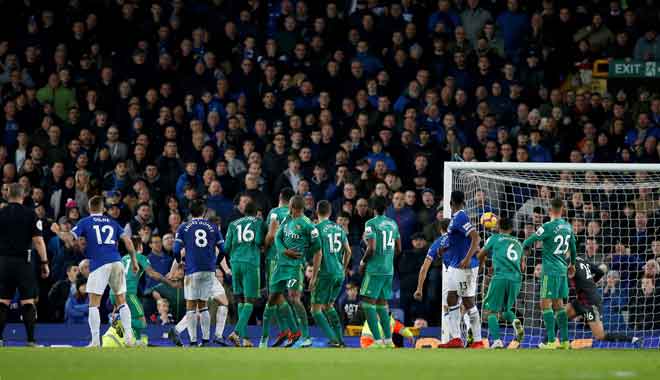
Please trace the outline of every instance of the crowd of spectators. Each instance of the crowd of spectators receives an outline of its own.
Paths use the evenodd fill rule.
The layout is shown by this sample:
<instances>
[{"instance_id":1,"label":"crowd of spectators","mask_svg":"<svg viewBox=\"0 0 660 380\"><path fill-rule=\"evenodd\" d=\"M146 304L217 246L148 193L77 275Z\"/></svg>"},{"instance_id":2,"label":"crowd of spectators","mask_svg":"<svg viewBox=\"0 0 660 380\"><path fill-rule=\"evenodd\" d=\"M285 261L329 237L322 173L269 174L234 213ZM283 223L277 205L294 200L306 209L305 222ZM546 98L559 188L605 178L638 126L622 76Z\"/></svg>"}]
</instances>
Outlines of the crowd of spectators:
<instances>
[{"instance_id":1,"label":"crowd of spectators","mask_svg":"<svg viewBox=\"0 0 660 380\"><path fill-rule=\"evenodd\" d=\"M369 199L378 194L392 200L386 214L400 224L404 253L398 261L396 303L403 306L407 323L418 317L431 320L439 302L440 270L431 271L424 304L411 301L411 284L441 216L443 162L448 160L524 162L660 162L660 97L651 87L598 93L576 75L600 58L660 60L660 40L657 35L659 9L652 0L425 0L88 0L0 1L0 111L2 183L21 182L30 193L26 201L47 224L58 223L65 232L87 213L86 200L94 194L105 194L107 213L122 222L130 233L141 237L152 266L162 274L169 273L174 230L186 218L191 200L204 199L223 227L241 214L248 199L254 200L263 216L276 204L278 191L288 186L304 197L310 217L318 199L331 200L334 218L347 229L358 263L364 222L370 218ZM69 244L47 235L52 277L41 285L40 320L83 320L85 275L90 269L84 258L84 243ZM623 283L634 307L660 317L657 262L660 243L648 241L654 255L643 253L645 262L632 271L628 260L609 273L602 293L610 310L620 310ZM598 218L577 219L586 222L583 254L604 255L628 254L629 245L604 241L610 233ZM154 323L180 313L176 300L181 291L146 281L142 288L146 301L158 303L147 309ZM359 282L354 264L341 301L346 321L358 319L356 286ZM629 210L639 224L657 210L657 188L643 198L653 208ZM523 214L534 214L543 203L522 199ZM219 269L218 276L225 279L231 272ZM606 253L599 248L607 243L613 249Z\"/></svg>"}]
</instances>

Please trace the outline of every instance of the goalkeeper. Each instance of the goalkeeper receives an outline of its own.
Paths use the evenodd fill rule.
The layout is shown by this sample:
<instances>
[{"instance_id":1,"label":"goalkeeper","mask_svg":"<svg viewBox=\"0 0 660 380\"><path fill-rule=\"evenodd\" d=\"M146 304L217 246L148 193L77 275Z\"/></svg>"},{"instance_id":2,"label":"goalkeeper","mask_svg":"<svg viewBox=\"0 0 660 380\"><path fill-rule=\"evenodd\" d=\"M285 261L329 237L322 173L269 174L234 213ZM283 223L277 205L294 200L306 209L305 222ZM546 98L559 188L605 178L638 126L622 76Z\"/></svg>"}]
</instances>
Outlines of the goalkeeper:
<instances>
[{"instance_id":1,"label":"goalkeeper","mask_svg":"<svg viewBox=\"0 0 660 380\"><path fill-rule=\"evenodd\" d=\"M408 339L412 347L414 347L415 340L412 332L399 321L390 316L390 326L392 334L392 341L395 347L399 348L404 346L403 341L404 338ZM375 340L367 322L365 322L361 331L360 344L360 348L368 348L372 346ZM383 330L380 323L378 326L380 334L383 337Z\"/></svg>"},{"instance_id":2,"label":"goalkeeper","mask_svg":"<svg viewBox=\"0 0 660 380\"><path fill-rule=\"evenodd\" d=\"M605 274L600 268L580 257L576 258L576 267L575 274L569 278L571 290L575 297L566 306L566 312L570 320L580 317L589 327L592 333L593 338L600 341L617 342L626 342L636 344L642 343L639 338L616 333L611 333L605 332L600 313L602 302L601 297L597 291L597 283Z\"/></svg>"}]
</instances>

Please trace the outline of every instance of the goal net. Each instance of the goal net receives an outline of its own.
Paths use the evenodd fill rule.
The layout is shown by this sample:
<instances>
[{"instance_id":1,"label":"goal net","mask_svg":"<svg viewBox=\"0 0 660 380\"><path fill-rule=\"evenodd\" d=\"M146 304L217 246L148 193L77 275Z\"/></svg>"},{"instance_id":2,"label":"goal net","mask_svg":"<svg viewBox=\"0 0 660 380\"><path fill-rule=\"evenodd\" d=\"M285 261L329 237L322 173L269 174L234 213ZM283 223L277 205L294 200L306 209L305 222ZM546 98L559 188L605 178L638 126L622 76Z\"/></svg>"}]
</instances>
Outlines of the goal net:
<instances>
[{"instance_id":1,"label":"goal net","mask_svg":"<svg viewBox=\"0 0 660 380\"><path fill-rule=\"evenodd\" d=\"M479 222L482 214L489 211L513 219L514 233L521 241L535 232L549 218L547 210L552 198L561 198L565 205L565 217L572 225L576 235L578 256L600 268L605 275L597 282L597 294L602 300L594 317L600 319L606 333L642 338L644 347L660 347L660 165L594 164L524 164L447 162L445 166L444 201L444 216L450 217L449 195L454 189L465 192L466 209L474 225L478 225L483 245L490 234ZM544 338L545 334L540 303L541 247L535 247L527 256L521 291L514 311L524 324L527 336L521 347L536 347ZM569 328L571 340L586 344L594 337L584 315L570 322ZM480 270L479 305L485 296L492 269L488 261L484 270ZM594 347L630 347L627 343L592 339ZM506 326L503 330L508 341L512 338L512 326ZM569 280L570 294L568 302L576 301L576 294Z\"/></svg>"}]
</instances>

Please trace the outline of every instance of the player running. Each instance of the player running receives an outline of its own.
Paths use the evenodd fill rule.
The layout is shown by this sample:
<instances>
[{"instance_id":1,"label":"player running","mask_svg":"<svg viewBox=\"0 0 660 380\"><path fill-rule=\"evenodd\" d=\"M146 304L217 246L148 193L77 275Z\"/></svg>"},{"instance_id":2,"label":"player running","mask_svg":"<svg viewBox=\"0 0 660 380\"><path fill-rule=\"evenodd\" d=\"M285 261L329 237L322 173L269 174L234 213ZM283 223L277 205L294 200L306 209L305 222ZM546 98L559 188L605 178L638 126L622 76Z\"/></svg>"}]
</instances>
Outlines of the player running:
<instances>
[{"instance_id":1,"label":"player running","mask_svg":"<svg viewBox=\"0 0 660 380\"><path fill-rule=\"evenodd\" d=\"M572 288L575 292L576 298L570 301L566 306L566 312L569 319L571 320L577 317L582 317L584 321L589 327L592 333L593 338L600 341L619 342L627 342L635 344L641 343L641 339L637 337L632 337L622 334L605 332L603 324L601 320L602 299L597 290L597 283L605 274L599 267L587 261L581 257L576 257L575 275L569 278L569 282Z\"/></svg>"},{"instance_id":2,"label":"player running","mask_svg":"<svg viewBox=\"0 0 660 380\"><path fill-rule=\"evenodd\" d=\"M143 248L141 238L137 237L130 238L136 251L135 257L139 268L136 273L131 270L133 259L129 254L121 258L121 263L125 272L126 292L126 301L130 311L132 319L131 324L137 345L145 345L145 340L142 340L142 333L147 327L142 304L138 296L138 288L141 277L145 273L151 278L158 282L167 282L171 287L175 285L153 269L148 258L141 253ZM120 327L119 321L113 320L113 327L120 337L124 334L123 323ZM111 289L110 294L110 300L116 310L118 306L116 293Z\"/></svg>"},{"instance_id":3,"label":"player running","mask_svg":"<svg viewBox=\"0 0 660 380\"><path fill-rule=\"evenodd\" d=\"M345 273L352 254L345 231L337 224L329 220L332 210L330 203L323 199L317 206L317 213L319 221L316 227L320 233L321 250L313 257L313 273L310 281L311 299L311 310L314 320L329 340L329 347L345 347L343 340L343 329L339 315L333 305L341 292Z\"/></svg>"},{"instance_id":4,"label":"player running","mask_svg":"<svg viewBox=\"0 0 660 380\"><path fill-rule=\"evenodd\" d=\"M300 196L292 196L289 205L289 214L284 220L278 229L274 239L278 255L275 269L271 275L269 285L269 299L262 319L265 325L277 310L283 311L282 322L289 331L293 332L287 341L286 346L308 347L312 344L308 331L306 310L301 300L301 281L302 267L306 261L318 253L320 249L319 232L310 219L304 215L304 199ZM285 290L289 292L291 302L302 331L302 338L292 311L290 307L280 305L285 304L284 295ZM265 347L266 342L262 339L259 347Z\"/></svg>"},{"instance_id":5,"label":"player running","mask_svg":"<svg viewBox=\"0 0 660 380\"><path fill-rule=\"evenodd\" d=\"M90 272L87 284L87 291L89 295L89 313L88 318L91 334L91 342L87 347L100 347L100 315L99 308L103 294L108 284L116 296L117 309L123 327L125 331L124 336L127 347L135 346L133 333L130 308L126 303L126 277L117 244L118 238L122 239L129 254L131 262L130 267L135 274L140 271L135 249L129 235L124 233L124 229L113 219L103 214L104 206L104 199L100 196L94 196L89 200L88 205L90 215L80 220L70 232L62 232L56 222L50 229L61 238L69 243L80 238L85 238L86 242L85 254L90 261Z\"/></svg>"},{"instance_id":6,"label":"player running","mask_svg":"<svg viewBox=\"0 0 660 380\"><path fill-rule=\"evenodd\" d=\"M540 349L570 349L568 334L568 316L563 304L563 299L568 298L569 294L567 274L571 276L575 274L576 251L576 241L571 224L562 218L563 210L563 201L555 198L551 203L549 211L551 220L545 223L533 234L523 242L523 247L528 250L538 241L542 241L542 268L541 305L543 312L543 318L547 335L547 342L538 344ZM555 318L560 330L560 344L556 344ZM566 252L570 250L570 264L566 265Z\"/></svg>"},{"instance_id":7,"label":"player running","mask_svg":"<svg viewBox=\"0 0 660 380\"><path fill-rule=\"evenodd\" d=\"M260 288L260 274L261 246L263 242L263 233L262 220L256 217L257 210L254 201L249 201L245 207L245 216L232 222L227 229L224 251L230 258L232 273L232 285L235 296L240 300L238 306L238 321L233 332L227 337L235 346L252 347L252 344L247 335L247 326L255 304L258 300Z\"/></svg>"},{"instance_id":8,"label":"player running","mask_svg":"<svg viewBox=\"0 0 660 380\"><path fill-rule=\"evenodd\" d=\"M265 276L267 288L270 282L270 278L275 269L277 262L277 251L274 242L274 238L280 225L289 213L289 201L295 194L291 188L287 187L281 190L279 196L279 203L278 207L271 209L263 225L265 229L264 251L266 252L265 265ZM291 307L286 301L279 305L277 310L272 310L268 312L277 323L280 332L274 342L273 346L280 346L292 333L292 331L287 330L281 316L286 314L286 309ZM270 332L270 326L271 320L263 321L261 342L266 346ZM300 282L296 289L302 292L302 285Z\"/></svg>"},{"instance_id":9,"label":"player running","mask_svg":"<svg viewBox=\"0 0 660 380\"><path fill-rule=\"evenodd\" d=\"M516 339L520 344L524 337L524 331L521 321L517 318L512 310L520 291L522 276L522 263L523 249L519 241L511 235L513 228L512 220L501 216L498 221L499 231L491 236L477 256L478 260L483 263L488 255L492 257L493 274L483 306L484 312L487 316L489 333L493 342L490 348L496 349L504 347L500 334L498 312L507 323L512 324L516 333Z\"/></svg>"},{"instance_id":10,"label":"player running","mask_svg":"<svg viewBox=\"0 0 660 380\"><path fill-rule=\"evenodd\" d=\"M184 223L177 229L173 251L177 262L181 262L181 250L185 249L184 297L186 301L188 331L191 346L197 345L197 325L196 310L200 315L200 321L202 332L202 341L200 346L208 345L210 338L210 316L207 305L207 301L211 297L215 274L216 260L215 249L224 243L221 233L216 225L203 218L206 208L202 201L193 201L190 211L192 217L190 221Z\"/></svg>"},{"instance_id":11,"label":"player running","mask_svg":"<svg viewBox=\"0 0 660 380\"><path fill-rule=\"evenodd\" d=\"M364 237L367 247L360 264L360 273L364 275L360 292L362 300L361 305L365 313L366 319L374 339L373 348L394 347L392 340L388 302L391 298L393 273L393 264L394 256L401 253L401 243L397 223L384 215L387 205L385 197L376 197L373 201L373 209L376 216L365 223Z\"/></svg>"},{"instance_id":12,"label":"player running","mask_svg":"<svg viewBox=\"0 0 660 380\"><path fill-rule=\"evenodd\" d=\"M460 332L461 317L459 301L460 297L469 319L474 341L469 347L477 349L483 348L481 329L481 319L475 301L479 263L476 257L480 239L475 228L471 223L467 214L464 209L464 193L459 191L453 191L450 196L450 202L452 215L447 232L448 236L448 247L443 257L447 267L447 272L443 273L447 276L447 298L448 308L447 313L448 331L450 338L448 342L439 346L441 348L463 348L464 344Z\"/></svg>"}]
</instances>

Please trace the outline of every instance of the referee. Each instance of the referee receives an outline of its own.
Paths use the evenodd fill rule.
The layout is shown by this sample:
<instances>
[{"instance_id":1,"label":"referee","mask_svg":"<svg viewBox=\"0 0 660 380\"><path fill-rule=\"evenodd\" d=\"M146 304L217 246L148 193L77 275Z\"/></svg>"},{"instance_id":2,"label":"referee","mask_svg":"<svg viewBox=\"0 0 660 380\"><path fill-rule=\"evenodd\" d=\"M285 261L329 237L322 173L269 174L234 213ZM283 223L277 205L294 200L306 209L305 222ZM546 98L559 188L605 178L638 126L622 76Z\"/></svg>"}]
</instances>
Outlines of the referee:
<instances>
[{"instance_id":1,"label":"referee","mask_svg":"<svg viewBox=\"0 0 660 380\"><path fill-rule=\"evenodd\" d=\"M37 251L40 258L41 277L46 279L49 275L48 260L44 241L42 235L42 222L38 220L34 211L22 205L24 197L24 189L19 183L13 183L8 186L8 205L0 210L0 347L3 343L2 338L8 315L10 303L18 289L20 298L22 318L26 329L27 341L27 346L36 346L34 335L34 330L36 322L36 308L34 303L37 296L38 286L31 260L31 248L33 244Z\"/></svg>"}]
</instances>

